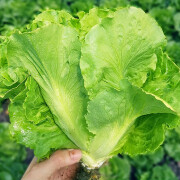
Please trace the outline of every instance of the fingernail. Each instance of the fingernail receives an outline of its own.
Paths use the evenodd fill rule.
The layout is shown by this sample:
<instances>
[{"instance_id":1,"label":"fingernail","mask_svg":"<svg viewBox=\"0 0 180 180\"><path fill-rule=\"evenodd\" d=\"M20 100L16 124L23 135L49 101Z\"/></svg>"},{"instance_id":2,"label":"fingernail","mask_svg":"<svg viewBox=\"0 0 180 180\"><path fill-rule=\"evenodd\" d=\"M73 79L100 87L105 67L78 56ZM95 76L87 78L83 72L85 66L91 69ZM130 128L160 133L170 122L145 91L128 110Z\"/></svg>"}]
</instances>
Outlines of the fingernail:
<instances>
[{"instance_id":1,"label":"fingernail","mask_svg":"<svg viewBox=\"0 0 180 180\"><path fill-rule=\"evenodd\" d=\"M70 157L73 161L77 161L78 162L81 158L82 154L80 150L72 150L70 151L69 152Z\"/></svg>"}]
</instances>

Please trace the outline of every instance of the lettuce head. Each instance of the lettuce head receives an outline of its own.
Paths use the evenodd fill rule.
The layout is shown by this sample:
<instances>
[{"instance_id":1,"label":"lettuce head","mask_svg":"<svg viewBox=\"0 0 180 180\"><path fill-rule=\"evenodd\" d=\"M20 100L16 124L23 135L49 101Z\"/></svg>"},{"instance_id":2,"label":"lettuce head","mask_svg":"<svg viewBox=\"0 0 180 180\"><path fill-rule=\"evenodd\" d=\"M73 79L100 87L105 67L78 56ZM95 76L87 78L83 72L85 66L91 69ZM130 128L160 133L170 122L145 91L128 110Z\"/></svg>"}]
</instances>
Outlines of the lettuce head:
<instances>
[{"instance_id":1,"label":"lettuce head","mask_svg":"<svg viewBox=\"0 0 180 180\"><path fill-rule=\"evenodd\" d=\"M10 99L9 111L11 124L10 131L16 141L31 148L39 159L47 158L57 149L77 148L82 150L83 154L82 162L90 168L96 168L117 153L128 154L132 156L156 150L163 142L166 129L176 127L180 116L180 70L162 49L166 46L166 39L162 30L154 19L140 9L133 7L128 7L115 10L92 9L86 14L82 12L78 14L78 19L63 11L48 10L37 16L24 32L15 32L9 37L4 38L0 46L0 99Z\"/></svg>"}]
</instances>

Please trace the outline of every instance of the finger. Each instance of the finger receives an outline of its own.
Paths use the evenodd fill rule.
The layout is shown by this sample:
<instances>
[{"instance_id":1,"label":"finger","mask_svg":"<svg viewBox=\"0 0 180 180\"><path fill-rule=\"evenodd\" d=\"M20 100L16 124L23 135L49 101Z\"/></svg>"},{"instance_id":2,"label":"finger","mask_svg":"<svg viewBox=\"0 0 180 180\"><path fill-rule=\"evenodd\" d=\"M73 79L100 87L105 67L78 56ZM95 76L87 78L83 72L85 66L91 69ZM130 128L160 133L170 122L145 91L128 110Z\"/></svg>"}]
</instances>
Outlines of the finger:
<instances>
[{"instance_id":1,"label":"finger","mask_svg":"<svg viewBox=\"0 0 180 180\"><path fill-rule=\"evenodd\" d=\"M33 166L37 164L37 158L35 156L33 159L26 170L25 174L26 174L31 170Z\"/></svg>"},{"instance_id":2,"label":"finger","mask_svg":"<svg viewBox=\"0 0 180 180\"><path fill-rule=\"evenodd\" d=\"M42 167L47 168L51 170L51 171L55 170L54 171L58 170L63 167L64 167L77 163L81 158L82 154L80 150L60 150L62 151L57 151L51 156L49 160L46 161L39 164L39 166L44 166Z\"/></svg>"},{"instance_id":3,"label":"finger","mask_svg":"<svg viewBox=\"0 0 180 180\"><path fill-rule=\"evenodd\" d=\"M26 179L36 180L43 179L47 179L54 173L58 170L64 167L77 163L81 158L82 154L80 150L60 150L62 151L57 151L50 157L51 158L40 163L34 165L31 169L31 170L26 177Z\"/></svg>"}]
</instances>

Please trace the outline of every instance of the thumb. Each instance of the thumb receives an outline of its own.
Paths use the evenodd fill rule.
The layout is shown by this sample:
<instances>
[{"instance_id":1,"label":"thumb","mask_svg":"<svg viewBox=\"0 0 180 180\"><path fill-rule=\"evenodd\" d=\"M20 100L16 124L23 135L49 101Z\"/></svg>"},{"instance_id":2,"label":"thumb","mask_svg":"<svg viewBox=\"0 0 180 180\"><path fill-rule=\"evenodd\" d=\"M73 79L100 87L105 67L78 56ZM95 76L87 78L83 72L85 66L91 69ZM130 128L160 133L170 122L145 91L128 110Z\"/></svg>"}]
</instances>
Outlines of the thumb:
<instances>
[{"instance_id":1,"label":"thumb","mask_svg":"<svg viewBox=\"0 0 180 180\"><path fill-rule=\"evenodd\" d=\"M50 157L51 158L42 162L38 163L32 167L33 168L29 171L27 176L26 177L28 176L27 180L29 178L34 180L45 179L43 180L47 179L54 173L58 170L62 168L76 163L80 161L82 154L80 150L58 150ZM24 179L26 180L26 178Z\"/></svg>"}]
</instances>

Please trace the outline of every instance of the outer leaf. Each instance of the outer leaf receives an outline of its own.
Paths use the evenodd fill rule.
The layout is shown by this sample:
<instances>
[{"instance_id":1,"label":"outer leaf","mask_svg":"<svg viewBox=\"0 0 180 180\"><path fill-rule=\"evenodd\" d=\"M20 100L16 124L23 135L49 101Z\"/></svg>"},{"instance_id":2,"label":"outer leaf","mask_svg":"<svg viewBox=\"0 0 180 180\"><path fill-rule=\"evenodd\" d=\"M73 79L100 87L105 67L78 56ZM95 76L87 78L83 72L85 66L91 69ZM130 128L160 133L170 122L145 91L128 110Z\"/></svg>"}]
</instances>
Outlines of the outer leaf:
<instances>
[{"instance_id":1,"label":"outer leaf","mask_svg":"<svg viewBox=\"0 0 180 180\"><path fill-rule=\"evenodd\" d=\"M24 67L29 70L30 73L38 83L41 89L41 91L46 102L55 117L55 120L58 125L73 142L83 150L87 148L87 144L89 140L90 136L85 123L84 115L86 112L86 107L87 97L83 85L83 80L81 75L79 66L80 52L80 43L78 39L78 34L73 28L55 24L52 24L47 26L32 32L32 33L17 34L17 33L12 36L10 42L8 46L8 50L9 60L13 59L15 61L23 63Z\"/></svg>"},{"instance_id":2,"label":"outer leaf","mask_svg":"<svg viewBox=\"0 0 180 180\"><path fill-rule=\"evenodd\" d=\"M17 65L12 61L13 62L8 62L7 59L7 39L5 39L1 45L0 43L0 98L4 99L11 98L12 98L17 94L23 90L25 86L24 85L25 79L26 79L28 75L26 71L21 67L20 68L20 64L18 65Z\"/></svg>"},{"instance_id":3,"label":"outer leaf","mask_svg":"<svg viewBox=\"0 0 180 180\"><path fill-rule=\"evenodd\" d=\"M180 71L179 67L175 65L167 55L160 52L158 56L158 61L156 70L150 74L143 88L145 91L154 95L159 98L171 108L175 110L180 116Z\"/></svg>"},{"instance_id":4,"label":"outer leaf","mask_svg":"<svg viewBox=\"0 0 180 180\"><path fill-rule=\"evenodd\" d=\"M116 148L118 152L128 154L132 156L139 154L142 154L156 150L163 142L165 138L165 132L167 128L173 128L177 126L179 118L176 116L172 114L150 114L152 115L148 115L140 117L139 117L129 131L124 137L118 144Z\"/></svg>"},{"instance_id":5,"label":"outer leaf","mask_svg":"<svg viewBox=\"0 0 180 180\"><path fill-rule=\"evenodd\" d=\"M135 85L140 86L146 81L147 74L150 70L155 68L156 60L156 56L155 52L158 47L164 45L165 41L165 37L161 29L153 19L149 16L145 14L142 10L133 7L129 8L124 8L116 11L113 18L106 18L98 25L90 30L86 37L84 46L82 50L81 67L82 72L85 83L85 86L91 98L95 96L98 92L104 90L108 85L116 89L119 89L119 81L124 78L126 78Z\"/></svg>"},{"instance_id":6,"label":"outer leaf","mask_svg":"<svg viewBox=\"0 0 180 180\"><path fill-rule=\"evenodd\" d=\"M89 150L91 157L92 165L95 162L101 162L106 159L110 156L121 152L132 155L143 153L155 150L164 140L164 124L169 124L172 126L178 122L174 120L178 117L173 112L160 101L154 97L150 95L148 95L140 89L131 85L124 79L120 84L121 91L118 91L111 89L102 92L96 96L93 100L89 102L88 109L88 113L86 117L90 131L96 135L92 141L91 146ZM88 156L83 158L85 162L90 159Z\"/></svg>"},{"instance_id":7,"label":"outer leaf","mask_svg":"<svg viewBox=\"0 0 180 180\"><path fill-rule=\"evenodd\" d=\"M50 155L52 150L55 150L61 148L74 148L76 147L59 128L54 122L53 117L49 109L46 105L43 99L38 86L36 82L31 78L29 78L26 83L26 89L14 98L11 103L9 109L11 122L10 131L11 129L11 134L18 142L27 146L34 150L36 156L41 159Z\"/></svg>"}]
</instances>

